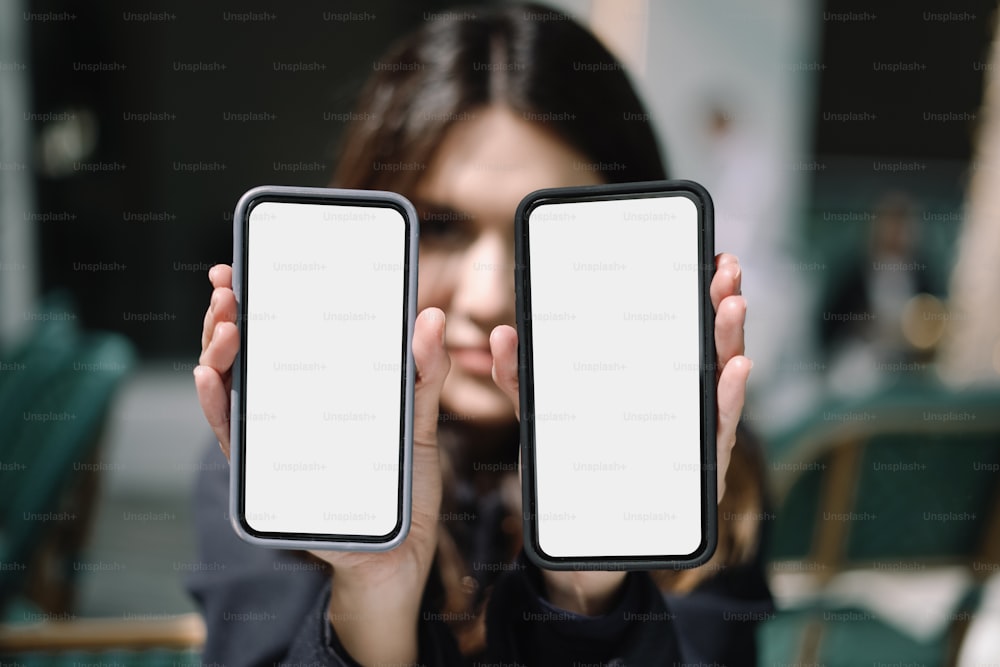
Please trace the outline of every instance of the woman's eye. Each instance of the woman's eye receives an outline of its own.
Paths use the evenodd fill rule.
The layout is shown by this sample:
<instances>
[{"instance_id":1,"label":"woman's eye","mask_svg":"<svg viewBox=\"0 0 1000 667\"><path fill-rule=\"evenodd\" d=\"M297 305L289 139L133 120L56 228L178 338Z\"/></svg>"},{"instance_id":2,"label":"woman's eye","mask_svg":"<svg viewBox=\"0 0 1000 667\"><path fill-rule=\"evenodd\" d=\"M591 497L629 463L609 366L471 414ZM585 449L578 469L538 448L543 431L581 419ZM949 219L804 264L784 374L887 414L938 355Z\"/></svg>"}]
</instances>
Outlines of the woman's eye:
<instances>
[{"instance_id":1,"label":"woman's eye","mask_svg":"<svg viewBox=\"0 0 1000 667\"><path fill-rule=\"evenodd\" d=\"M473 234L470 221L455 213L450 212L436 213L420 213L420 234L421 242L442 246L459 246L471 241Z\"/></svg>"},{"instance_id":2,"label":"woman's eye","mask_svg":"<svg viewBox=\"0 0 1000 667\"><path fill-rule=\"evenodd\" d=\"M460 236L461 230L456 223L431 220L421 220L420 234L421 238L426 237L430 239L442 239L456 237Z\"/></svg>"}]
</instances>

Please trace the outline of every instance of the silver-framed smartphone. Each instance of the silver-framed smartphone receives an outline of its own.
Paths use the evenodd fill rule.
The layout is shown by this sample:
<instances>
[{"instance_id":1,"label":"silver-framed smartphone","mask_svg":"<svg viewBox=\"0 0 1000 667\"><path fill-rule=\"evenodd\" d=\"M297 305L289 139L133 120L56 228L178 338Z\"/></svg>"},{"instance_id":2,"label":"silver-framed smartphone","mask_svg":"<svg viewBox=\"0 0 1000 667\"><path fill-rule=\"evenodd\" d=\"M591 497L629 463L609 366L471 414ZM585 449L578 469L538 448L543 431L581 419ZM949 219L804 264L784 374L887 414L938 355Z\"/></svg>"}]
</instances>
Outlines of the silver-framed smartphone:
<instances>
[{"instance_id":1,"label":"silver-framed smartphone","mask_svg":"<svg viewBox=\"0 0 1000 667\"><path fill-rule=\"evenodd\" d=\"M389 550L403 542L410 528L414 367L411 344L416 310L419 223L413 207L404 197L390 192L263 185L248 191L239 199L234 216L233 287L237 302L240 351L232 370L230 519L237 534L246 541L268 547L368 551Z\"/></svg>"},{"instance_id":2,"label":"silver-framed smartphone","mask_svg":"<svg viewBox=\"0 0 1000 667\"><path fill-rule=\"evenodd\" d=\"M520 391L524 544L527 557L545 569L642 569L692 567L706 562L715 550L717 517L714 311L708 294L714 270L713 206L707 190L691 181L661 181L538 190L522 200L515 217L516 288Z\"/></svg>"}]
</instances>

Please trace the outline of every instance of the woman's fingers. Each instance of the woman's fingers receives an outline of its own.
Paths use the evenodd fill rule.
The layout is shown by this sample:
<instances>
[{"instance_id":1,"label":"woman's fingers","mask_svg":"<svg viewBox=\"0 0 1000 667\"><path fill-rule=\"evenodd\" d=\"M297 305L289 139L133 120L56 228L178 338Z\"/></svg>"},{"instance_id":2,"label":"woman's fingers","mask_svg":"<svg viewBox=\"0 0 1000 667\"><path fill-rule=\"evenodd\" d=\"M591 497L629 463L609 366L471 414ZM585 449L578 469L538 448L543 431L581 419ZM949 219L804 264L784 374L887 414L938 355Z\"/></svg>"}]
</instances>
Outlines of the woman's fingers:
<instances>
[{"instance_id":1,"label":"woman's fingers","mask_svg":"<svg viewBox=\"0 0 1000 667\"><path fill-rule=\"evenodd\" d=\"M222 377L228 377L239 349L239 339L238 330L235 324L231 322L220 322L216 324L208 346L203 351L199 359L199 364L211 367Z\"/></svg>"},{"instance_id":2,"label":"woman's fingers","mask_svg":"<svg viewBox=\"0 0 1000 667\"><path fill-rule=\"evenodd\" d=\"M717 451L718 499L721 500L725 492L725 478L731 455L731 451L736 441L736 431L740 420L745 398L747 381L753 364L751 360L741 355L731 358L722 370L717 387L718 409L717 438Z\"/></svg>"},{"instance_id":3,"label":"woman's fingers","mask_svg":"<svg viewBox=\"0 0 1000 667\"><path fill-rule=\"evenodd\" d=\"M741 268L738 260L735 256L728 253L721 253L716 258L716 272L710 286L710 297L714 309L718 310L721 302L728 296L741 294Z\"/></svg>"},{"instance_id":4,"label":"woman's fingers","mask_svg":"<svg viewBox=\"0 0 1000 667\"><path fill-rule=\"evenodd\" d=\"M238 334L236 326L236 307L235 296L232 291L232 270L228 265L220 264L212 267L207 274L214 288L209 307L204 318L199 363L193 371L199 402L208 421L219 442L223 452L228 460L230 453L230 412L231 370L239 345Z\"/></svg>"},{"instance_id":5,"label":"woman's fingers","mask_svg":"<svg viewBox=\"0 0 1000 667\"><path fill-rule=\"evenodd\" d=\"M727 296L720 304L717 310L715 322L715 342L719 369L724 368L733 357L745 354L744 328L747 304L743 296Z\"/></svg>"},{"instance_id":6,"label":"woman's fingers","mask_svg":"<svg viewBox=\"0 0 1000 667\"><path fill-rule=\"evenodd\" d=\"M208 273L209 279L213 286L217 288L223 287L232 289L232 270L231 266L224 264L219 264L210 268Z\"/></svg>"},{"instance_id":7,"label":"woman's fingers","mask_svg":"<svg viewBox=\"0 0 1000 667\"><path fill-rule=\"evenodd\" d=\"M203 352L211 342L218 322L230 322L235 323L237 319L237 308L234 292L228 287L216 287L211 296L209 308L206 313L203 325L202 342Z\"/></svg>"},{"instance_id":8,"label":"woman's fingers","mask_svg":"<svg viewBox=\"0 0 1000 667\"><path fill-rule=\"evenodd\" d=\"M236 322L236 305L235 296L232 291L232 270L229 265L219 264L210 268L208 272L209 279L214 288L212 294L209 307L204 318L201 345L203 351L208 347L217 323L221 321Z\"/></svg>"},{"instance_id":9,"label":"woman's fingers","mask_svg":"<svg viewBox=\"0 0 1000 667\"><path fill-rule=\"evenodd\" d=\"M207 420L215 433L226 456L229 457L230 442L229 436L231 375L231 369L239 348L238 330L233 322L219 322L215 326L207 346L202 352L198 365L194 370L195 383L200 403Z\"/></svg>"},{"instance_id":10,"label":"woman's fingers","mask_svg":"<svg viewBox=\"0 0 1000 667\"><path fill-rule=\"evenodd\" d=\"M214 368L200 364L193 369L194 377L199 400L206 418L217 438L223 452L228 459L230 455L230 389L222 377Z\"/></svg>"},{"instance_id":11,"label":"woman's fingers","mask_svg":"<svg viewBox=\"0 0 1000 667\"><path fill-rule=\"evenodd\" d=\"M720 502L725 492L725 480L745 399L747 382L753 362L744 356L745 348L744 328L747 305L741 290L742 273L738 258L728 253L720 253L716 258L716 272L710 288L711 301L716 312L715 327L715 341L718 364L717 402L718 408L717 439L717 468L718 498Z\"/></svg>"},{"instance_id":12,"label":"woman's fingers","mask_svg":"<svg viewBox=\"0 0 1000 667\"><path fill-rule=\"evenodd\" d=\"M499 325L491 332L490 343L493 362L492 376L494 381L497 385L512 402L517 419L520 419L518 363L518 342L517 331L509 325Z\"/></svg>"}]
</instances>

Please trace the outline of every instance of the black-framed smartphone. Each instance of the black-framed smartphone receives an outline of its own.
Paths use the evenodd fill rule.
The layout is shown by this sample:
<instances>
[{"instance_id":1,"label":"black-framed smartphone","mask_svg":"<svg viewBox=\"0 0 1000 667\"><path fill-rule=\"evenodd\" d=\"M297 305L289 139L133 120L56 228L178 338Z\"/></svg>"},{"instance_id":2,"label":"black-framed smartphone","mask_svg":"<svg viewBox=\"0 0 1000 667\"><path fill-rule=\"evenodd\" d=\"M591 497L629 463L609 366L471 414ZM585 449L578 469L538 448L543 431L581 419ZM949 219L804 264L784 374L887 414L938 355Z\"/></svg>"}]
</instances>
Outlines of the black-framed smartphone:
<instances>
[{"instance_id":1,"label":"black-framed smartphone","mask_svg":"<svg viewBox=\"0 0 1000 667\"><path fill-rule=\"evenodd\" d=\"M714 228L712 200L704 187L689 181L660 181L538 190L520 203L515 219L516 293L519 365L524 543L527 556L547 569L605 570L694 567L707 561L715 550L717 517L714 311L708 294L714 270Z\"/></svg>"},{"instance_id":2,"label":"black-framed smartphone","mask_svg":"<svg viewBox=\"0 0 1000 667\"><path fill-rule=\"evenodd\" d=\"M417 292L418 219L411 203L395 193L324 188L264 186L249 190L239 199L234 216L233 287L237 302L240 350L232 371L230 520L243 540L269 547L369 551L392 549L405 539L410 523L414 365L411 351Z\"/></svg>"}]
</instances>

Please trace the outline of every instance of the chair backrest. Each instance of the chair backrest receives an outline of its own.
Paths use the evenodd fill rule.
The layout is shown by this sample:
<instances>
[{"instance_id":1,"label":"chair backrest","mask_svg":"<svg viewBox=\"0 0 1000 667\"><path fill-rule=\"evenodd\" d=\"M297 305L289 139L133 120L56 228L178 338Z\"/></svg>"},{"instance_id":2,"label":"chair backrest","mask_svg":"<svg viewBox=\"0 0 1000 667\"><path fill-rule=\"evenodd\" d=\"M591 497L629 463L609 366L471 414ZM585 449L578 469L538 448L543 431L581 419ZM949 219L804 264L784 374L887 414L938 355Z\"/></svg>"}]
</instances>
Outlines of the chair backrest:
<instances>
[{"instance_id":1,"label":"chair backrest","mask_svg":"<svg viewBox=\"0 0 1000 667\"><path fill-rule=\"evenodd\" d=\"M95 618L47 621L25 624L0 624L0 663L18 665L72 666L87 665L117 665L133 667L176 667L202 664L200 653L204 644L206 632L204 622L198 613L190 613L171 617L153 619L127 620L120 618Z\"/></svg>"},{"instance_id":2,"label":"chair backrest","mask_svg":"<svg viewBox=\"0 0 1000 667\"><path fill-rule=\"evenodd\" d=\"M19 349L4 355L2 367L10 370L0 378L0 561L11 566L0 569L0 608L23 589L32 553L54 522L77 520L74 511L59 507L64 491L73 478L74 466L91 459L114 391L135 361L133 347L126 338L114 333L81 333L75 325L75 317L65 301L57 299L40 312L45 314L32 338Z\"/></svg>"},{"instance_id":3,"label":"chair backrest","mask_svg":"<svg viewBox=\"0 0 1000 667\"><path fill-rule=\"evenodd\" d=\"M997 562L1000 549L1000 389L953 392L935 385L891 389L878 395L825 406L771 449L772 489L777 505L768 558L771 562L798 561L801 570L813 573L822 583L843 569L862 567L900 571L907 567L918 569L931 564L967 564L981 578L991 572L978 572L977 563Z\"/></svg>"}]
</instances>

